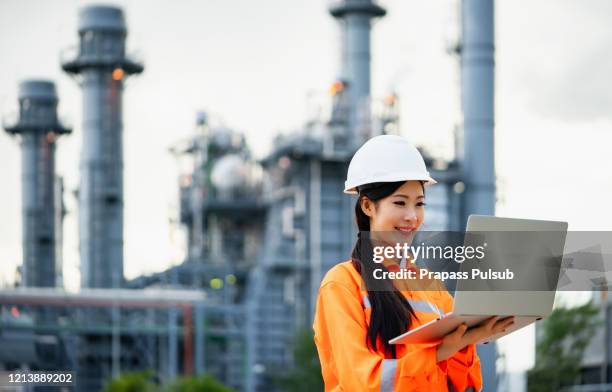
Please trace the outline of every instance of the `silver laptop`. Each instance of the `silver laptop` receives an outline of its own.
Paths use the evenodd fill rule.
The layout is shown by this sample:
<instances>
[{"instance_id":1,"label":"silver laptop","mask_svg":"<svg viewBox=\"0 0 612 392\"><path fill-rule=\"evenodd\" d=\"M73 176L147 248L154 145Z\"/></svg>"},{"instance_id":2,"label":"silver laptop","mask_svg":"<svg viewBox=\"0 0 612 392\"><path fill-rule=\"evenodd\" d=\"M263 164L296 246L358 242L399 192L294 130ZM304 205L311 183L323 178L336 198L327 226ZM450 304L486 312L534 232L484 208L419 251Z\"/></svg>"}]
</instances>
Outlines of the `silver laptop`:
<instances>
[{"instance_id":1,"label":"silver laptop","mask_svg":"<svg viewBox=\"0 0 612 392\"><path fill-rule=\"evenodd\" d=\"M514 275L514 279L458 279L455 292L453 309L451 313L441 315L437 318L390 340L389 344L408 344L436 342L465 322L471 328L494 316L514 316L514 324L501 333L491 336L486 342L495 340L543 318L552 312L558 279L560 273L567 228L567 222L562 222L506 218L476 215L471 215L468 220L464 244L486 244L485 258L479 262L478 270L511 271ZM459 271L470 274L474 266L473 261L464 261L460 266Z\"/></svg>"}]
</instances>

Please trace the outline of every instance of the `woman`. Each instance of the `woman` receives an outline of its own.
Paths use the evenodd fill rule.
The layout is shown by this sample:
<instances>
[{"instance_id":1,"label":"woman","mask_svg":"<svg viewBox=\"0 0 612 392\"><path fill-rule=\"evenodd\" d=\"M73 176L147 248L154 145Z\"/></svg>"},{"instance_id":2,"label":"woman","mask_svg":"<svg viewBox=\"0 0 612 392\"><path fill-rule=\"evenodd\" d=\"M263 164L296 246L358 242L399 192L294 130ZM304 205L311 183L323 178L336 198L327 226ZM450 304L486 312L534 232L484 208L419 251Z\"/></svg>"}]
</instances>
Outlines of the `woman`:
<instances>
[{"instance_id":1,"label":"woman","mask_svg":"<svg viewBox=\"0 0 612 392\"><path fill-rule=\"evenodd\" d=\"M345 193L359 194L354 211L360 234L350 260L338 264L328 271L320 286L313 325L326 391L461 391L480 390L482 386L480 363L475 347L475 343L505 329L514 320L492 318L483 325L469 330L463 324L437 344L403 345L389 345L388 340L452 310L452 298L438 281L436 290L411 290L405 281L374 281L371 276L374 269L398 270L406 265L406 260L387 259L380 264L373 263L372 241L389 242L390 237L406 241L423 224L425 216L425 187L435 183L427 171L422 157L416 148L405 138L391 135L382 135L370 139L355 154L349 165Z\"/></svg>"}]
</instances>

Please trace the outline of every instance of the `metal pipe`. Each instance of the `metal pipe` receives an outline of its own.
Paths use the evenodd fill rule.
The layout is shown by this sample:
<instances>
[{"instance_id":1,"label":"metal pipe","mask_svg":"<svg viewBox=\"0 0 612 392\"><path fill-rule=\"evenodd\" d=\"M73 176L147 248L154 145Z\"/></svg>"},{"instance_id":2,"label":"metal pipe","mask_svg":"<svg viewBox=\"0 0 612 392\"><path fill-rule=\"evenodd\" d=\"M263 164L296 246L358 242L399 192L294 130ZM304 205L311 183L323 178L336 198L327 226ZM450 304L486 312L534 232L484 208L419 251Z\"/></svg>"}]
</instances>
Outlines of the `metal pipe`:
<instances>
[{"instance_id":1,"label":"metal pipe","mask_svg":"<svg viewBox=\"0 0 612 392\"><path fill-rule=\"evenodd\" d=\"M321 234L322 227L321 216L321 192L322 188L321 177L321 162L317 160L311 160L309 167L309 180L310 184L309 207L309 221L308 223L310 251L310 289L310 293L308 314L309 320L314 320L315 308L318 292L318 288L322 279L323 272L322 267L321 242L322 239Z\"/></svg>"},{"instance_id":2,"label":"metal pipe","mask_svg":"<svg viewBox=\"0 0 612 392\"><path fill-rule=\"evenodd\" d=\"M496 197L495 192L494 133L494 35L493 0L463 0L462 7L461 79L461 87L464 130L464 150L461 158L464 174L466 219L469 214L494 214Z\"/></svg>"},{"instance_id":3,"label":"metal pipe","mask_svg":"<svg viewBox=\"0 0 612 392\"><path fill-rule=\"evenodd\" d=\"M183 355L184 375L193 375L193 321L192 308L189 304L185 304L182 308L183 312Z\"/></svg>"},{"instance_id":4,"label":"metal pipe","mask_svg":"<svg viewBox=\"0 0 612 392\"><path fill-rule=\"evenodd\" d=\"M196 304L195 307L195 371L198 376L205 374L205 348L206 343L205 334L205 311L203 306Z\"/></svg>"},{"instance_id":5,"label":"metal pipe","mask_svg":"<svg viewBox=\"0 0 612 392\"><path fill-rule=\"evenodd\" d=\"M462 41L460 46L461 72L461 91L464 128L464 139L463 155L459 157L462 164L465 185L463 226L470 214L494 215L496 198L495 191L494 134L494 0L462 0ZM483 378L483 391L494 391L496 387L496 373L495 364L497 353L495 342L478 348L478 353L481 358Z\"/></svg>"},{"instance_id":6,"label":"metal pipe","mask_svg":"<svg viewBox=\"0 0 612 392\"><path fill-rule=\"evenodd\" d=\"M187 303L200 303L205 306L207 311L216 313L233 312L240 314L243 309L239 306L233 306L210 304L203 304L207 296L200 290L171 290L159 289L155 290L103 289L86 289L76 293L72 293L52 288L19 288L17 289L0 289L0 304L11 305L30 305L76 307L110 307L114 306L140 308L164 308L179 307Z\"/></svg>"},{"instance_id":7,"label":"metal pipe","mask_svg":"<svg viewBox=\"0 0 612 392\"><path fill-rule=\"evenodd\" d=\"M167 376L169 380L173 380L177 377L178 361L178 333L177 329L178 319L177 308L169 308L168 311L168 351Z\"/></svg>"}]
</instances>

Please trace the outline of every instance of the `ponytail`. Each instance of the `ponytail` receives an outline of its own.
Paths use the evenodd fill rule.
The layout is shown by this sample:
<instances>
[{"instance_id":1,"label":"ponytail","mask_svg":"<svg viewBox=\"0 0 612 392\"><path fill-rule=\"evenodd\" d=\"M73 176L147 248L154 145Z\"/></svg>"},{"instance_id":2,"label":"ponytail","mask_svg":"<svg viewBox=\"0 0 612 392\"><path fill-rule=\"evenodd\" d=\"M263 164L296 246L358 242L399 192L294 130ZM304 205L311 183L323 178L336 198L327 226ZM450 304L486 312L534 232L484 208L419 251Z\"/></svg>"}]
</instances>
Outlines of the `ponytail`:
<instances>
[{"instance_id":1,"label":"ponytail","mask_svg":"<svg viewBox=\"0 0 612 392\"><path fill-rule=\"evenodd\" d=\"M381 264L374 265L372 244L370 238L370 219L363 211L361 207L361 198L366 197L375 203L396 191L405 181L386 183L373 183L359 188L359 196L355 206L355 217L359 232L357 241L351 255L352 265L362 277L365 283L371 310L371 315L366 338L366 345L373 351L378 351L377 340L380 339L385 353L390 354L393 358L397 358L396 346L387 342L393 338L405 332L410 328L411 320L411 315L415 315L414 310L400 291L388 280L376 281L376 290L372 286L372 277L375 269L385 267Z\"/></svg>"}]
</instances>

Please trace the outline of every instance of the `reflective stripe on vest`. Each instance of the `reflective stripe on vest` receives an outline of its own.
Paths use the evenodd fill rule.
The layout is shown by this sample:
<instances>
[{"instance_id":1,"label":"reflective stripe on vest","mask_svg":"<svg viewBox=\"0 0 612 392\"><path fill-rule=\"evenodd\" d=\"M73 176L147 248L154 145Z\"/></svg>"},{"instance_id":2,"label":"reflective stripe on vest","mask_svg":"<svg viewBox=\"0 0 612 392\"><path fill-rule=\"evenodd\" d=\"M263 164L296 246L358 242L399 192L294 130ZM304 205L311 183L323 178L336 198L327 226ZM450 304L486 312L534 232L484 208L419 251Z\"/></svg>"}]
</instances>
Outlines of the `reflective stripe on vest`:
<instances>
[{"instance_id":1,"label":"reflective stripe on vest","mask_svg":"<svg viewBox=\"0 0 612 392\"><path fill-rule=\"evenodd\" d=\"M439 309L436 305L428 301L420 301L409 299L407 299L409 303L415 311L424 312L432 312L438 314L439 316L443 316L444 312Z\"/></svg>"},{"instance_id":2,"label":"reflective stripe on vest","mask_svg":"<svg viewBox=\"0 0 612 392\"><path fill-rule=\"evenodd\" d=\"M380 388L380 392L394 392L394 384L396 372L397 360L395 359L384 359L382 365Z\"/></svg>"}]
</instances>

